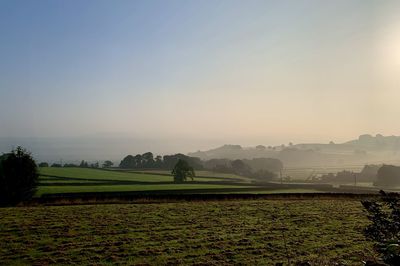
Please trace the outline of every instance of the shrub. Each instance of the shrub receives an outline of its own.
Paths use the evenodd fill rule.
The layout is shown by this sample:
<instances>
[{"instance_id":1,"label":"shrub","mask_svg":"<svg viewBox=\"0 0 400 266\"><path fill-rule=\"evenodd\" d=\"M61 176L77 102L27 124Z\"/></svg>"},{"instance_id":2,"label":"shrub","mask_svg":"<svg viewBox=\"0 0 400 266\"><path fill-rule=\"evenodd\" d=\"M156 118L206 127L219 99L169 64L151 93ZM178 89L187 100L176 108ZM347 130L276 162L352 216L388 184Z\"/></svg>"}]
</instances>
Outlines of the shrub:
<instances>
[{"instance_id":1,"label":"shrub","mask_svg":"<svg viewBox=\"0 0 400 266\"><path fill-rule=\"evenodd\" d=\"M13 205L23 201L31 199L36 190L38 179L38 174L37 167L30 153L19 146L17 149L8 154L3 155L0 160L0 205Z\"/></svg>"},{"instance_id":2,"label":"shrub","mask_svg":"<svg viewBox=\"0 0 400 266\"><path fill-rule=\"evenodd\" d=\"M364 231L365 236L369 239L375 242L375 248L382 258L384 262L390 265L400 265L400 199L399 194L393 193L386 193L380 190L381 196L380 200L372 201L361 201L368 214L368 219L372 222Z\"/></svg>"}]
</instances>

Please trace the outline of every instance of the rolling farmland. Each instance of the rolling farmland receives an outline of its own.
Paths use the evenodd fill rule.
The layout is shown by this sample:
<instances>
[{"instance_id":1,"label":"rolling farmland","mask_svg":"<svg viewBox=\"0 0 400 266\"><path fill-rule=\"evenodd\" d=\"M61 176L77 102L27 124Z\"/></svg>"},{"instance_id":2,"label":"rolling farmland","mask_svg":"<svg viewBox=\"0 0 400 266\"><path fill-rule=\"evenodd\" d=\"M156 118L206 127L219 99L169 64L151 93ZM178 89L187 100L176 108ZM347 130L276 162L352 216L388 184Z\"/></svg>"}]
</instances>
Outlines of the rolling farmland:
<instances>
[{"instance_id":1,"label":"rolling farmland","mask_svg":"<svg viewBox=\"0 0 400 266\"><path fill-rule=\"evenodd\" d=\"M115 193L119 192L124 193L174 193L172 194L189 193L261 193L265 194L274 193L303 193L326 192L334 191L332 186L323 184L297 183L293 182L280 184L280 182L270 183L256 183L248 178L231 174L224 174L207 171L198 171L196 177L192 180L179 184L173 182L173 178L168 171L156 170L145 170L147 171L113 169L114 170L101 169L79 168L50 168L46 167L40 169L39 187L36 196L61 194L66 193L79 193L82 195L85 193ZM363 186L363 190L369 187Z\"/></svg>"}]
</instances>

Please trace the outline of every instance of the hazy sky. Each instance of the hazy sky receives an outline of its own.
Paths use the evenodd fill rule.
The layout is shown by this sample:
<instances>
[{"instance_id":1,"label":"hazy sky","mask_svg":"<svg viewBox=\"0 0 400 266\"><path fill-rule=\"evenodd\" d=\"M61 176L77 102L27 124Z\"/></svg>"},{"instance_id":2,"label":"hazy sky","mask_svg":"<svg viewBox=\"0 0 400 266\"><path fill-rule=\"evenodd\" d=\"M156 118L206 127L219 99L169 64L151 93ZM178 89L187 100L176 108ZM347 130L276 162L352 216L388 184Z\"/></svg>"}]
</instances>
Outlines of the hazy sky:
<instances>
[{"instance_id":1,"label":"hazy sky","mask_svg":"<svg viewBox=\"0 0 400 266\"><path fill-rule=\"evenodd\" d=\"M400 135L400 1L318 1L240 1L226 0L170 1L87 1L34 1L0 0L0 137L14 136L87 136L94 135L150 137L156 139L184 139L203 142L209 139L221 139L221 143L264 144L311 141L339 141L352 139L363 133L391 135Z\"/></svg>"}]
</instances>

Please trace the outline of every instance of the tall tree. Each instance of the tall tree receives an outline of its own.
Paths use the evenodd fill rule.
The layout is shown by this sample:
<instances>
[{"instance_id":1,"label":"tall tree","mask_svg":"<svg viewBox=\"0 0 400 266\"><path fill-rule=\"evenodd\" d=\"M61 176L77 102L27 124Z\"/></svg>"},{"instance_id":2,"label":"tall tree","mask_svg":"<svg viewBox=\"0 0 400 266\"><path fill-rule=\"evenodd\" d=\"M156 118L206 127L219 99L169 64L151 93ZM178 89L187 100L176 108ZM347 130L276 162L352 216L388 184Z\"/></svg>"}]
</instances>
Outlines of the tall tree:
<instances>
[{"instance_id":1,"label":"tall tree","mask_svg":"<svg viewBox=\"0 0 400 266\"><path fill-rule=\"evenodd\" d=\"M138 154L134 157L135 167L133 168L143 168L143 164L142 166L143 162L142 155Z\"/></svg>"},{"instance_id":2,"label":"tall tree","mask_svg":"<svg viewBox=\"0 0 400 266\"><path fill-rule=\"evenodd\" d=\"M135 157L134 157L131 155L127 155L120 163L119 167L122 168L128 169L131 168L135 168L136 166L135 161Z\"/></svg>"},{"instance_id":3,"label":"tall tree","mask_svg":"<svg viewBox=\"0 0 400 266\"><path fill-rule=\"evenodd\" d=\"M153 168L155 163L153 153L149 152L145 152L147 153L142 154L142 160L143 162L142 167L145 168Z\"/></svg>"},{"instance_id":4,"label":"tall tree","mask_svg":"<svg viewBox=\"0 0 400 266\"><path fill-rule=\"evenodd\" d=\"M158 155L157 155L155 159L155 168L162 168L163 166L162 156Z\"/></svg>"}]
</instances>

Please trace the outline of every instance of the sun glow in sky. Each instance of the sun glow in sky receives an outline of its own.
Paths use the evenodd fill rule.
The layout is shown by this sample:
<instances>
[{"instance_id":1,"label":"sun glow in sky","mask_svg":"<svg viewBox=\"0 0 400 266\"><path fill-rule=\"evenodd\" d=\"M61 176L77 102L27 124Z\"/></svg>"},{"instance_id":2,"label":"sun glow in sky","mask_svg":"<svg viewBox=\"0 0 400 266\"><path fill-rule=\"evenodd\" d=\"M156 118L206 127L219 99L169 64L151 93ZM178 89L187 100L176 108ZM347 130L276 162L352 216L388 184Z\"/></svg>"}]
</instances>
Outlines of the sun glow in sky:
<instances>
[{"instance_id":1,"label":"sun glow in sky","mask_svg":"<svg viewBox=\"0 0 400 266\"><path fill-rule=\"evenodd\" d=\"M399 135L398 119L400 115L400 1L227 1L26 1L2 0L0 6L0 137L13 136L76 136L98 134L119 134L157 139L184 139L202 141L215 138L227 143L250 144L266 144L311 141L348 140L364 133L392 135Z\"/></svg>"}]
</instances>

